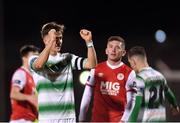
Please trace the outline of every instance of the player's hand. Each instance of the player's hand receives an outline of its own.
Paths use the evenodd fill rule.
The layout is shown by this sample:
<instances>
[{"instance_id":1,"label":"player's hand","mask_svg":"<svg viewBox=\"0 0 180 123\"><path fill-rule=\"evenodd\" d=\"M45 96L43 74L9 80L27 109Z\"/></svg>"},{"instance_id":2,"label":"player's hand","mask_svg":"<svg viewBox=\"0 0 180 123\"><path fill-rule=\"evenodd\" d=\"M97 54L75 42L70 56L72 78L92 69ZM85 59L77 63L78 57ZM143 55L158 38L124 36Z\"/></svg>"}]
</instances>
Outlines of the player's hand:
<instances>
[{"instance_id":1,"label":"player's hand","mask_svg":"<svg viewBox=\"0 0 180 123\"><path fill-rule=\"evenodd\" d=\"M170 108L171 106L171 111L173 115L177 115L180 111L178 105L176 108L171 105Z\"/></svg>"},{"instance_id":2,"label":"player's hand","mask_svg":"<svg viewBox=\"0 0 180 123\"><path fill-rule=\"evenodd\" d=\"M56 30L55 29L51 29L48 33L48 37L49 36L51 40L55 40L56 38Z\"/></svg>"},{"instance_id":3,"label":"player's hand","mask_svg":"<svg viewBox=\"0 0 180 123\"><path fill-rule=\"evenodd\" d=\"M44 41L45 39L44 43L45 41L45 45L51 45L56 42L56 30L55 29L51 29L48 33L49 34L45 37Z\"/></svg>"},{"instance_id":4,"label":"player's hand","mask_svg":"<svg viewBox=\"0 0 180 123\"><path fill-rule=\"evenodd\" d=\"M87 43L91 41L92 41L92 36L91 31L85 29L81 29L80 31L80 35L86 42Z\"/></svg>"},{"instance_id":5,"label":"player's hand","mask_svg":"<svg viewBox=\"0 0 180 123\"><path fill-rule=\"evenodd\" d=\"M29 95L28 97L28 101L34 106L35 106L37 110L38 108L38 99L37 95Z\"/></svg>"}]
</instances>

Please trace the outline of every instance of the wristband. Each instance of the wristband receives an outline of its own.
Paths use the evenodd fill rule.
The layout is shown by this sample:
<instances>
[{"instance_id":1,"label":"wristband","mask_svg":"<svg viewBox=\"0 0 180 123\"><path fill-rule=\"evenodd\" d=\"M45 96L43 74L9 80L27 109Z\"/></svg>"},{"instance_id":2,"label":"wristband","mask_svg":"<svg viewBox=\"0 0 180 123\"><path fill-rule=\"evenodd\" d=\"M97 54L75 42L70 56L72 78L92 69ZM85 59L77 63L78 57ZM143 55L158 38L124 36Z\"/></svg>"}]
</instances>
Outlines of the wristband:
<instances>
[{"instance_id":1,"label":"wristband","mask_svg":"<svg viewBox=\"0 0 180 123\"><path fill-rule=\"evenodd\" d=\"M94 46L92 41L87 43L86 44L87 48L90 48Z\"/></svg>"}]
</instances>

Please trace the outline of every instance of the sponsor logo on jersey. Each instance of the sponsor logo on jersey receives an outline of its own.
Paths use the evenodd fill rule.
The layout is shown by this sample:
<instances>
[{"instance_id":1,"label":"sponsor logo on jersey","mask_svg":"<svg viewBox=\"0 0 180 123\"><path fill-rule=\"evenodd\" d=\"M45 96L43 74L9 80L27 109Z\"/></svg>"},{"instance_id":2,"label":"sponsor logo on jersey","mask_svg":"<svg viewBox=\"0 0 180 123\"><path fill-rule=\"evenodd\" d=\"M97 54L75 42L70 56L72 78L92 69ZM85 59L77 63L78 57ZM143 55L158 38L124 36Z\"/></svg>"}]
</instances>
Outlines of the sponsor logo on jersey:
<instances>
[{"instance_id":1,"label":"sponsor logo on jersey","mask_svg":"<svg viewBox=\"0 0 180 123\"><path fill-rule=\"evenodd\" d=\"M119 80L123 80L124 78L124 74L120 73L118 74L117 75L117 79Z\"/></svg>"},{"instance_id":2,"label":"sponsor logo on jersey","mask_svg":"<svg viewBox=\"0 0 180 123\"><path fill-rule=\"evenodd\" d=\"M117 96L119 92L120 88L120 84L117 82L111 82L107 81L105 82L101 81L100 89L102 94L109 95Z\"/></svg>"},{"instance_id":3,"label":"sponsor logo on jersey","mask_svg":"<svg viewBox=\"0 0 180 123\"><path fill-rule=\"evenodd\" d=\"M88 76L87 81L90 81L91 76Z\"/></svg>"},{"instance_id":4,"label":"sponsor logo on jersey","mask_svg":"<svg viewBox=\"0 0 180 123\"><path fill-rule=\"evenodd\" d=\"M14 80L14 83L19 84L22 82L19 80Z\"/></svg>"}]
</instances>

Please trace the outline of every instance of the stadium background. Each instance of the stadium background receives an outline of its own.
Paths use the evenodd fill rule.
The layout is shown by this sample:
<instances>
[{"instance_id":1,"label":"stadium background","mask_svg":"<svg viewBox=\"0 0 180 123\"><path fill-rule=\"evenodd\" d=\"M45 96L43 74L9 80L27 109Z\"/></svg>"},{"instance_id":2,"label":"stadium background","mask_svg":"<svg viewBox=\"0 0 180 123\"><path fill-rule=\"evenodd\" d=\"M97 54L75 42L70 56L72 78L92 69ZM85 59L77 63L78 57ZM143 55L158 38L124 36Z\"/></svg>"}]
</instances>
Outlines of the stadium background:
<instances>
[{"instance_id":1,"label":"stadium background","mask_svg":"<svg viewBox=\"0 0 180 123\"><path fill-rule=\"evenodd\" d=\"M171 1L163 1L159 2L155 1L112 1L100 0L94 1L88 0L80 1L72 0L50 1L22 1L0 0L0 74L0 121L8 121L10 112L11 111L9 98L10 80L15 69L21 64L20 57L18 53L20 47L25 44L34 44L42 49L43 47L40 32L41 27L45 22L54 21L65 24L66 28L64 35L64 40L62 50L64 52L70 52L82 56L86 56L86 46L84 41L79 37L79 30L82 28L86 28L92 31L94 43L97 52L98 62L100 62L106 59L104 51L106 47L106 41L109 36L114 35L121 35L126 41L126 47L127 51L131 46L137 45L141 45L145 47L147 51L150 65L158 69L157 65L157 61L160 60L164 61L173 71L178 72L180 77L180 60L179 56L180 50L179 46L180 42L180 16L178 4ZM82 71L74 71L76 110L78 116L80 102L84 87L79 81L79 76ZM180 104L179 86L180 88L180 79L169 79L168 83L174 92ZM164 43L158 43L154 37L155 33L158 29L160 29L166 32L166 39ZM167 104L167 121L180 121L179 115L173 117ZM123 61L127 64L127 58L125 57Z\"/></svg>"}]
</instances>

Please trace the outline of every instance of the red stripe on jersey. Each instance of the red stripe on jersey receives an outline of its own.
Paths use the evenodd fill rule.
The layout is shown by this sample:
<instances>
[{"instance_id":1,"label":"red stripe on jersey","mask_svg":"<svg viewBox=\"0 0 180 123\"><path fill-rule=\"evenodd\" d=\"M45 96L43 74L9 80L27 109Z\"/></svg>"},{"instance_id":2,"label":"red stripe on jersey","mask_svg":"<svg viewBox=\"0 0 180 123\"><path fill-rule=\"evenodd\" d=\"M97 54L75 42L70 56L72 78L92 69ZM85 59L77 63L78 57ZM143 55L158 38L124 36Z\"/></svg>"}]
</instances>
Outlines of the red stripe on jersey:
<instances>
[{"instance_id":1,"label":"red stripe on jersey","mask_svg":"<svg viewBox=\"0 0 180 123\"><path fill-rule=\"evenodd\" d=\"M96 87L87 83L85 84L88 86L93 88Z\"/></svg>"}]
</instances>

